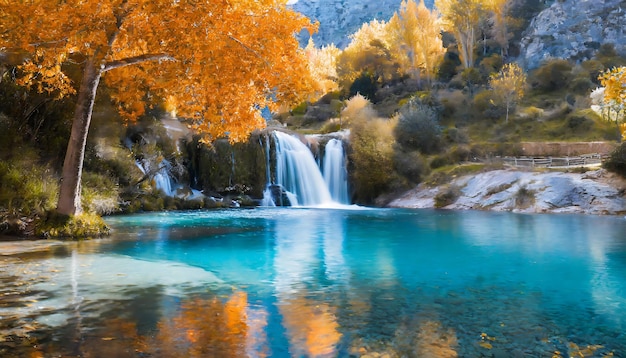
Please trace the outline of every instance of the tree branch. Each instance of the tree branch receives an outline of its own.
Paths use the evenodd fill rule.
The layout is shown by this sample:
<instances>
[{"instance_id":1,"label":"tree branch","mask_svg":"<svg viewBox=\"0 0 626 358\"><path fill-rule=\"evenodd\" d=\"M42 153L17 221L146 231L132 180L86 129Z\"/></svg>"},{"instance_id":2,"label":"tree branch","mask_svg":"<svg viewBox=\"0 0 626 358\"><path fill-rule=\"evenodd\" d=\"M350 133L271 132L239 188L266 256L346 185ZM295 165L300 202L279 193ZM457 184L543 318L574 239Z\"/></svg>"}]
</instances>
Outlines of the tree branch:
<instances>
[{"instance_id":1,"label":"tree branch","mask_svg":"<svg viewBox=\"0 0 626 358\"><path fill-rule=\"evenodd\" d=\"M106 72L113 69L134 65L140 63L154 61L175 61L174 58L166 54L146 54L113 61L103 64L102 72Z\"/></svg>"},{"instance_id":2,"label":"tree branch","mask_svg":"<svg viewBox=\"0 0 626 358\"><path fill-rule=\"evenodd\" d=\"M268 67L271 64L256 51L238 39L231 35L227 35L230 39L237 43L241 46L248 51L252 52L254 55L264 62Z\"/></svg>"}]
</instances>

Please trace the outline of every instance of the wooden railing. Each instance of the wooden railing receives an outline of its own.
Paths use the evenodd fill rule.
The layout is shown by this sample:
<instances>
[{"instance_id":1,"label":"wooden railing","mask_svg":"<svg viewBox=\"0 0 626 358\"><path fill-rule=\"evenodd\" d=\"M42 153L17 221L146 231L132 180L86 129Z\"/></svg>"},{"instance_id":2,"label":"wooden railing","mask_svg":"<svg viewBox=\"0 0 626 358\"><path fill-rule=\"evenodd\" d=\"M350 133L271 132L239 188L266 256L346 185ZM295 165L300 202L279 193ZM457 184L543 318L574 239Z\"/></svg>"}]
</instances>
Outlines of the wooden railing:
<instances>
[{"instance_id":1,"label":"wooden railing","mask_svg":"<svg viewBox=\"0 0 626 358\"><path fill-rule=\"evenodd\" d=\"M567 157L503 157L499 158L506 164L519 167L543 167L548 168L571 167L577 167L597 165L601 165L604 156L600 154L591 154L586 155Z\"/></svg>"}]
</instances>

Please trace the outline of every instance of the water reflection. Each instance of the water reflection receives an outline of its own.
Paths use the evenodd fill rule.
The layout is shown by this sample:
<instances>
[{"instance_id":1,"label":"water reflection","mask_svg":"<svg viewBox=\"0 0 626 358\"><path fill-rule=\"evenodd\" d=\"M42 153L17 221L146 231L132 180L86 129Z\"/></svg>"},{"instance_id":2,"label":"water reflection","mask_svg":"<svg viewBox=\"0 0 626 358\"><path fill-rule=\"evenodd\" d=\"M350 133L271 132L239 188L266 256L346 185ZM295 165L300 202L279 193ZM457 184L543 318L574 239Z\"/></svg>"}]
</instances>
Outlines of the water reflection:
<instances>
[{"instance_id":1,"label":"water reflection","mask_svg":"<svg viewBox=\"0 0 626 358\"><path fill-rule=\"evenodd\" d=\"M0 340L0 356L26 356L28 352L45 356L180 357L329 357L341 356L440 357L517 356L550 357L557 351L573 356L625 355L626 349L626 261L625 222L611 218L388 210L360 211L301 209L266 209L262 210L202 212L197 214L183 213L179 223L174 213L162 224L149 216L146 225L134 217L115 219L119 235L109 240L58 244L21 255L18 250L0 258L0 337L35 340L12 344Z\"/></svg>"},{"instance_id":2,"label":"water reflection","mask_svg":"<svg viewBox=\"0 0 626 358\"><path fill-rule=\"evenodd\" d=\"M275 244L274 266L276 275L274 282L278 309L288 336L292 356L332 357L336 355L336 346L341 337L332 302L325 302L308 298L310 289L318 292L326 289L318 283L316 269L321 267L325 269L326 278L340 285L345 285L349 277L344 262L342 249L343 245L343 221L340 217L324 215L319 212L312 212L305 216L293 216L286 220L277 221L274 228Z\"/></svg>"}]
</instances>

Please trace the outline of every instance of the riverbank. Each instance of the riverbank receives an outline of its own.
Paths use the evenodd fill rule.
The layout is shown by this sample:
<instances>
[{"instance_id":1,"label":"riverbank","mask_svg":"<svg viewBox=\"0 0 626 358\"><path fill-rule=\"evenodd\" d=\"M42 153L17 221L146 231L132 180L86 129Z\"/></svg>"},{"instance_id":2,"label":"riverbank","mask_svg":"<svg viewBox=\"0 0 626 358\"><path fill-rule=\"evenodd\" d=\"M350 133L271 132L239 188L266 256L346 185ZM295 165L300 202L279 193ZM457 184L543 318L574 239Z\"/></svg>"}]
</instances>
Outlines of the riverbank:
<instances>
[{"instance_id":1,"label":"riverbank","mask_svg":"<svg viewBox=\"0 0 626 358\"><path fill-rule=\"evenodd\" d=\"M594 170L583 173L572 173L549 171L526 171L518 169L500 169L477 174L466 175L455 178L446 184L437 186L419 185L415 188L406 192L388 204L389 207L404 208L436 208L460 210L481 210L504 211L527 213L578 213L598 215L626 215L626 180L603 169Z\"/></svg>"}]
</instances>

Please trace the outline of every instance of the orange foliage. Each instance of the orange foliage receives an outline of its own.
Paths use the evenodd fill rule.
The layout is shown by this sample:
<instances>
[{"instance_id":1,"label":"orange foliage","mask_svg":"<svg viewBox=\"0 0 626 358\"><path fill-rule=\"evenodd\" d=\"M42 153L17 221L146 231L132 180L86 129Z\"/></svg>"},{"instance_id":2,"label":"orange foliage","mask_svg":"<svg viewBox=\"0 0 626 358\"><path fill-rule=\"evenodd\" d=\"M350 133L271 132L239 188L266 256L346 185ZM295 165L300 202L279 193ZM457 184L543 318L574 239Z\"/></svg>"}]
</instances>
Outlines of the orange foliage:
<instances>
[{"instance_id":1,"label":"orange foliage","mask_svg":"<svg viewBox=\"0 0 626 358\"><path fill-rule=\"evenodd\" d=\"M247 305L247 296L245 292L235 292L225 304L217 298L206 300L196 300L184 302L178 315L173 318L159 322L159 331L154 340L148 343L149 350L160 356L175 357L205 357L209 356L230 357L240 357L246 355L246 345L248 328L246 311Z\"/></svg>"},{"instance_id":2,"label":"orange foliage","mask_svg":"<svg viewBox=\"0 0 626 358\"><path fill-rule=\"evenodd\" d=\"M275 109L280 102L296 103L310 91L310 77L304 52L299 47L295 34L306 28L312 31L316 28L309 20L286 7L286 0L220 0L200 1L142 0L72 0L60 1L38 0L0 0L0 47L7 51L26 54L27 61L21 66L20 83L62 97L76 92L66 72L69 65L93 63L112 90L111 96L126 119L134 120L144 112L144 104L176 103L178 115L190 119L192 128L205 135L208 140L226 136L232 141L245 140L251 131L265 125L257 109L267 106Z\"/></svg>"},{"instance_id":3,"label":"orange foliage","mask_svg":"<svg viewBox=\"0 0 626 358\"><path fill-rule=\"evenodd\" d=\"M287 330L290 337L291 346L297 356L308 356L312 357L325 356L334 356L336 353L336 347L342 336L338 330L339 326L333 310L329 305L322 303L309 301L305 298L296 297L286 300L282 302L279 308L284 320L284 325Z\"/></svg>"}]
</instances>

